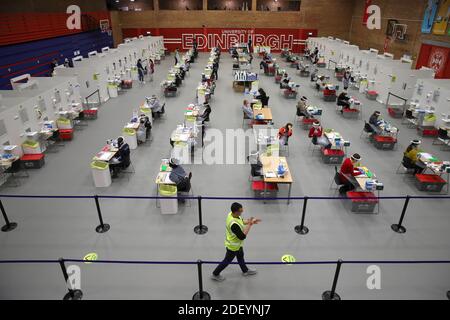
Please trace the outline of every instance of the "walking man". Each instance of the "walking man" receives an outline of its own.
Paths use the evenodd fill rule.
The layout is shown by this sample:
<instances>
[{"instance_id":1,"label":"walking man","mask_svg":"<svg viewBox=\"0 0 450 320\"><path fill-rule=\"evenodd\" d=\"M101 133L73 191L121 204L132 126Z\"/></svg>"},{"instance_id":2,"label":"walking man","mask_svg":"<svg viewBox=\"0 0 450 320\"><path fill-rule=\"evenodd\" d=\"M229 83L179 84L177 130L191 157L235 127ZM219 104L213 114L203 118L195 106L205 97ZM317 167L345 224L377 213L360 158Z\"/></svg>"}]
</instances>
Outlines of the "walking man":
<instances>
[{"instance_id":1,"label":"walking man","mask_svg":"<svg viewBox=\"0 0 450 320\"><path fill-rule=\"evenodd\" d=\"M234 259L236 257L244 276L248 276L255 275L258 271L249 269L246 265L244 258L243 243L253 225L257 224L262 221L253 217L246 220L242 219L243 208L241 204L237 203L233 203L231 207L231 211L228 215L226 221L226 237L225 241L226 253L224 260L220 263L214 271L211 278L216 281L222 282L226 279L220 274Z\"/></svg>"}]
</instances>

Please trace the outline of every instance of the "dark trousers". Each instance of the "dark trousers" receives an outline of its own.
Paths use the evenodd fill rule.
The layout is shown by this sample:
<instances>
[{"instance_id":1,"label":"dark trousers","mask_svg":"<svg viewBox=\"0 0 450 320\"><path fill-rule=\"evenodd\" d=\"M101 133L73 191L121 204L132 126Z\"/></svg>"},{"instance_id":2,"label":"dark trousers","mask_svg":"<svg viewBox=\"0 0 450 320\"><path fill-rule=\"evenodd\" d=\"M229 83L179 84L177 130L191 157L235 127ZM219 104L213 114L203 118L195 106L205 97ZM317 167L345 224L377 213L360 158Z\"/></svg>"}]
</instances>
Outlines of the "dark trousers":
<instances>
[{"instance_id":1,"label":"dark trousers","mask_svg":"<svg viewBox=\"0 0 450 320\"><path fill-rule=\"evenodd\" d=\"M218 70L214 69L212 72L212 76L214 76L214 79L217 80L218 80Z\"/></svg>"},{"instance_id":2,"label":"dark trousers","mask_svg":"<svg viewBox=\"0 0 450 320\"><path fill-rule=\"evenodd\" d=\"M217 267L213 272L214 275L217 276L233 261L236 256L237 260L241 269L244 273L248 271L244 258L244 252L242 247L237 251L232 251L228 249L226 249L226 254L224 259Z\"/></svg>"},{"instance_id":3,"label":"dark trousers","mask_svg":"<svg viewBox=\"0 0 450 320\"><path fill-rule=\"evenodd\" d=\"M139 81L142 82L144 81L144 72L140 70L138 71Z\"/></svg>"},{"instance_id":4,"label":"dark trousers","mask_svg":"<svg viewBox=\"0 0 450 320\"><path fill-rule=\"evenodd\" d=\"M339 189L340 196L341 195L346 195L347 192L355 190L355 186L350 182L348 181L342 185Z\"/></svg>"}]
</instances>

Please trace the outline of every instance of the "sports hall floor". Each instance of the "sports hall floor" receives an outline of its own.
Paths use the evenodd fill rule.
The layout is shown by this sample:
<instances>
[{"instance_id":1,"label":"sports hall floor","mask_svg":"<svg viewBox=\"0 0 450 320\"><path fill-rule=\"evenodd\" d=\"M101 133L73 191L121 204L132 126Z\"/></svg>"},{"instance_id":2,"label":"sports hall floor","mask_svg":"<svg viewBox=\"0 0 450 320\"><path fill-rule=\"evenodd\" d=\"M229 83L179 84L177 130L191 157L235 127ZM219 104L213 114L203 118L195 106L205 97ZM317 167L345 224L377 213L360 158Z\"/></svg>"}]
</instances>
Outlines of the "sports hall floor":
<instances>
[{"instance_id":1,"label":"sports hall floor","mask_svg":"<svg viewBox=\"0 0 450 320\"><path fill-rule=\"evenodd\" d=\"M193 261L199 260L220 261L224 254L225 218L232 200L203 201L203 218L210 231L201 237L192 231L198 223L197 205L194 200L191 207L182 207L177 215L163 217L153 200L101 199L104 220L112 226L107 234L98 234L93 230L98 223L94 200L88 199L30 199L2 198L3 203L12 221L18 222L19 226L14 232L0 233L0 259L82 259L87 253L94 252L103 260ZM243 202L246 216L257 216L263 220L261 224L254 227L245 243L246 260L251 261L280 261L282 254L292 254L299 261L362 260L450 260L450 200L411 200L404 223L408 231L402 235L393 232L389 226L398 221L403 204L403 200L385 200L381 202L380 214L354 214L342 200L309 201L306 222L311 232L304 237L294 233L294 226L299 224L302 202L294 201L288 206L285 201L264 203L251 200ZM152 142L131 152L136 174L113 181L112 187L102 190L94 188L89 165L93 155L100 150L106 140L120 135L123 126L146 95L160 94L160 84L174 60L172 55L157 66L154 81L143 86L135 85L132 90L102 105L98 119L82 130L75 132L75 138L57 153L47 155L44 168L32 172L19 188L1 189L1 194L48 195L130 195L153 196L155 192L154 180L159 169L160 159L168 156L170 151L169 138L171 131L184 119L183 109L195 99L195 90L208 57L204 52L191 67L177 98L167 98L165 119L154 121ZM197 289L197 271L195 265L139 265L79 264L81 268L81 286L85 299L190 299ZM204 288L215 299L320 299L323 291L331 289L335 265L256 266L260 274L251 278L243 278L237 265L224 270L225 282L217 284L208 278L215 265L204 265ZM450 269L448 265L413 264L409 265L381 265L381 290L368 290L366 286L366 265L343 265L337 289L342 299L446 299L445 294L450 288ZM345 119L335 112L335 104L323 102L310 86L309 78L300 78L282 59L278 59L300 86L300 94L324 108L323 127L335 129L351 142L350 153L357 152L363 156L363 164L370 168L386 186L382 196L427 195L418 191L411 180L394 173L410 140L417 137L416 132L401 125L399 120L389 119L400 128L399 143L396 151L379 151L360 136L364 121ZM66 290L59 265L18 265L0 264L0 299L61 299ZM311 155L306 131L295 124L288 161L294 180L291 196L333 196L329 187L335 168L322 163L318 154ZM193 172L194 195L233 197L253 197L248 178L250 165L190 165L185 168ZM228 53L222 53L217 86L212 102L211 129L242 128L241 104L244 96L232 90L232 62ZM276 128L294 121L296 101L283 98L273 78L260 74L260 85L268 92ZM374 110L380 110L384 118L389 118L385 106L369 101L354 91L349 92L361 98L366 121ZM446 160L450 159L450 153L441 151L428 139L424 139L423 148ZM253 69L259 71L259 59L254 58ZM279 196L285 197L288 190L281 188Z\"/></svg>"}]
</instances>

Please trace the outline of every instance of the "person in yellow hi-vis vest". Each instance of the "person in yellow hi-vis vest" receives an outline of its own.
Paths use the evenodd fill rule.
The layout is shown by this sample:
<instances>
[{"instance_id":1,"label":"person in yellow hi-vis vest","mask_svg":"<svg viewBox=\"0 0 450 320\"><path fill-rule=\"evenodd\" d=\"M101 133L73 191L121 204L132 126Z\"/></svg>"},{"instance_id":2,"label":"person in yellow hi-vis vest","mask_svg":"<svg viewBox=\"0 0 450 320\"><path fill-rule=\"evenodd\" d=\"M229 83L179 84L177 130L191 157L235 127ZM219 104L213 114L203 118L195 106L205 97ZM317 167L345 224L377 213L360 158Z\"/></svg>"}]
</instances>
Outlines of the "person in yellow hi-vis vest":
<instances>
[{"instance_id":1,"label":"person in yellow hi-vis vest","mask_svg":"<svg viewBox=\"0 0 450 320\"><path fill-rule=\"evenodd\" d=\"M212 279L220 282L226 279L220 274L233 260L236 257L244 276L248 276L255 275L258 271L249 269L246 265L244 258L243 243L253 225L257 224L262 221L253 217L246 220L242 219L243 208L241 204L237 203L233 203L231 207L231 211L228 215L226 221L226 237L225 241L226 253L224 260L217 266L212 275Z\"/></svg>"}]
</instances>

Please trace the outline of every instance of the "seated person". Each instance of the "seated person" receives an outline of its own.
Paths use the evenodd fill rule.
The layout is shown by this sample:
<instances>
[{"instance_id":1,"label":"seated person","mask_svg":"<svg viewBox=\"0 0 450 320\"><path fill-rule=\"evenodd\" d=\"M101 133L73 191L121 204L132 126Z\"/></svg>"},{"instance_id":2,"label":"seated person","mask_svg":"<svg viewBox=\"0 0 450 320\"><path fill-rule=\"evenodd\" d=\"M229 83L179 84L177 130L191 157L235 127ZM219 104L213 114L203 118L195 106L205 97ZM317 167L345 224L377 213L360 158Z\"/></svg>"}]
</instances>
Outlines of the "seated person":
<instances>
[{"instance_id":1,"label":"seated person","mask_svg":"<svg viewBox=\"0 0 450 320\"><path fill-rule=\"evenodd\" d=\"M111 159L109 164L110 170L113 174L112 177L115 178L117 177L118 173L121 168L127 168L130 164L130 149L128 144L124 142L124 138L120 136L117 140L117 146L119 150L118 151L116 155Z\"/></svg>"},{"instance_id":2,"label":"seated person","mask_svg":"<svg viewBox=\"0 0 450 320\"><path fill-rule=\"evenodd\" d=\"M346 195L347 192L355 189L355 187L352 183L347 176L351 176L353 177L358 176L361 174L359 170L355 169L355 165L359 162L360 162L362 158L359 154L355 153L350 158L346 158L343 163L340 170L339 176L340 182L342 185L339 189L340 196L341 195Z\"/></svg>"},{"instance_id":3,"label":"seated person","mask_svg":"<svg viewBox=\"0 0 450 320\"><path fill-rule=\"evenodd\" d=\"M236 59L239 57L237 52L236 48L233 48L232 51L231 55L233 59L237 58Z\"/></svg>"},{"instance_id":4,"label":"seated person","mask_svg":"<svg viewBox=\"0 0 450 320\"><path fill-rule=\"evenodd\" d=\"M265 91L261 88L258 89L258 94L254 98L260 100L263 106L264 107L268 105L268 97Z\"/></svg>"},{"instance_id":5,"label":"seated person","mask_svg":"<svg viewBox=\"0 0 450 320\"><path fill-rule=\"evenodd\" d=\"M369 120L369 122L372 126L373 125L377 127L378 125L379 120L380 120L379 118L381 114L379 111L375 111L371 116Z\"/></svg>"},{"instance_id":6,"label":"seated person","mask_svg":"<svg viewBox=\"0 0 450 320\"><path fill-rule=\"evenodd\" d=\"M299 117L303 116L301 117L309 118L309 114L307 111L308 106L307 103L307 98L305 97L303 97L298 101L297 106L297 110L296 115Z\"/></svg>"},{"instance_id":7,"label":"seated person","mask_svg":"<svg viewBox=\"0 0 450 320\"><path fill-rule=\"evenodd\" d=\"M252 119L254 118L254 115L253 110L250 104L247 100L244 100L243 102L242 109L244 113L247 117L247 118Z\"/></svg>"},{"instance_id":8,"label":"seated person","mask_svg":"<svg viewBox=\"0 0 450 320\"><path fill-rule=\"evenodd\" d=\"M342 114L342 110L345 109L349 109L350 107L350 101L349 103L350 98L347 94L346 90L345 92L344 90L338 97L337 101L337 105L341 107L342 107L341 112Z\"/></svg>"},{"instance_id":9,"label":"seated person","mask_svg":"<svg viewBox=\"0 0 450 320\"><path fill-rule=\"evenodd\" d=\"M200 115L198 115L198 121L201 121L203 125L205 121L206 122L210 121L210 117L209 119L212 110L210 104L205 102L204 104L204 108L205 108L202 114Z\"/></svg>"},{"instance_id":10,"label":"seated person","mask_svg":"<svg viewBox=\"0 0 450 320\"><path fill-rule=\"evenodd\" d=\"M145 143L147 138L146 136L146 132L147 130L145 124L145 118L140 118L139 121L139 126L136 132L137 138L137 142L138 144Z\"/></svg>"},{"instance_id":11,"label":"seated person","mask_svg":"<svg viewBox=\"0 0 450 320\"><path fill-rule=\"evenodd\" d=\"M316 87L317 91L320 91L323 87L325 84L325 78L324 76L320 76L317 80L316 83Z\"/></svg>"},{"instance_id":12,"label":"seated person","mask_svg":"<svg viewBox=\"0 0 450 320\"><path fill-rule=\"evenodd\" d=\"M182 80L181 75L177 73L175 76L175 84L178 88L182 83Z\"/></svg>"},{"instance_id":13,"label":"seated person","mask_svg":"<svg viewBox=\"0 0 450 320\"><path fill-rule=\"evenodd\" d=\"M146 131L146 138L147 140L150 136L151 131L152 127L151 121L150 121L149 117L144 114L141 114L139 118L144 120L144 124Z\"/></svg>"},{"instance_id":14,"label":"seated person","mask_svg":"<svg viewBox=\"0 0 450 320\"><path fill-rule=\"evenodd\" d=\"M287 123L286 126L283 127L279 129L279 131L278 136L280 145L288 145L288 141L291 136L293 131L292 130L293 126L291 123Z\"/></svg>"},{"instance_id":15,"label":"seated person","mask_svg":"<svg viewBox=\"0 0 450 320\"><path fill-rule=\"evenodd\" d=\"M268 62L267 61L263 59L260 63L260 69L265 70L267 70L268 66Z\"/></svg>"},{"instance_id":16,"label":"seated person","mask_svg":"<svg viewBox=\"0 0 450 320\"><path fill-rule=\"evenodd\" d=\"M421 141L419 140L413 140L409 146L407 148L404 153L403 161L402 162L405 167L405 168L409 169L414 170L414 174L419 174L423 172L425 168L425 165L421 162L419 161L418 154L420 152L419 147L421 145Z\"/></svg>"},{"instance_id":17,"label":"seated person","mask_svg":"<svg viewBox=\"0 0 450 320\"><path fill-rule=\"evenodd\" d=\"M318 77L317 79L318 69L315 69L312 73L311 71L310 77L310 81L313 82L317 81Z\"/></svg>"},{"instance_id":18,"label":"seated person","mask_svg":"<svg viewBox=\"0 0 450 320\"><path fill-rule=\"evenodd\" d=\"M172 170L169 176L169 179L176 184L178 193L179 192L189 192L191 188L191 185L189 177L179 163L178 159L171 158L169 162L169 166Z\"/></svg>"},{"instance_id":19,"label":"seated person","mask_svg":"<svg viewBox=\"0 0 450 320\"><path fill-rule=\"evenodd\" d=\"M283 76L283 79L281 80L280 87L281 89L286 88L290 87L289 86L290 81L291 79L286 72Z\"/></svg>"},{"instance_id":20,"label":"seated person","mask_svg":"<svg viewBox=\"0 0 450 320\"><path fill-rule=\"evenodd\" d=\"M151 109L153 114L162 113L163 105L162 106L159 100L156 96L157 95L152 95L152 97L148 98L147 96L146 101L147 106Z\"/></svg>"},{"instance_id":21,"label":"seated person","mask_svg":"<svg viewBox=\"0 0 450 320\"><path fill-rule=\"evenodd\" d=\"M312 139L312 143L315 145L319 145L327 149L331 148L332 144L330 142L327 138L323 136L323 129L321 126L319 121L315 121L309 131L308 137Z\"/></svg>"}]
</instances>

